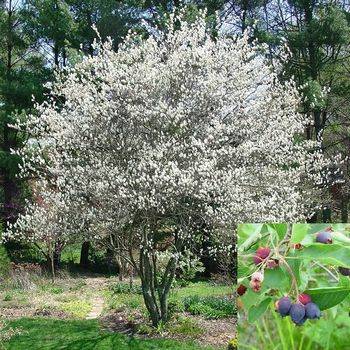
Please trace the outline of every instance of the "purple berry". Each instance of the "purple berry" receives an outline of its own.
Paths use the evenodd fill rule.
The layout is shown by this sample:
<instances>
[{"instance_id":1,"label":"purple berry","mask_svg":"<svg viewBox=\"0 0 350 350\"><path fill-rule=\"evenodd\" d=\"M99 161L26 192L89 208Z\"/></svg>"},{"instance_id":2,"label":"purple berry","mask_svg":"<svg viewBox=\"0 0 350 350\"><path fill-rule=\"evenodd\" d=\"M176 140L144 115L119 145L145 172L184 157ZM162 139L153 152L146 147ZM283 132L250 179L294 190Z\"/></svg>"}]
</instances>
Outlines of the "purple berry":
<instances>
[{"instance_id":1,"label":"purple berry","mask_svg":"<svg viewBox=\"0 0 350 350\"><path fill-rule=\"evenodd\" d=\"M305 315L304 318L299 322L294 323L299 326L304 324L307 319L307 318Z\"/></svg>"},{"instance_id":2,"label":"purple berry","mask_svg":"<svg viewBox=\"0 0 350 350\"><path fill-rule=\"evenodd\" d=\"M312 303L308 303L305 307L305 313L307 318L312 319L316 319L320 318L321 314L319 307L315 304L311 302Z\"/></svg>"},{"instance_id":3,"label":"purple berry","mask_svg":"<svg viewBox=\"0 0 350 350\"><path fill-rule=\"evenodd\" d=\"M316 236L316 242L327 244L331 244L333 242L332 240L332 236L330 231L320 231Z\"/></svg>"},{"instance_id":4,"label":"purple berry","mask_svg":"<svg viewBox=\"0 0 350 350\"><path fill-rule=\"evenodd\" d=\"M338 267L338 271L341 272L339 273L345 276L350 276L350 269L348 268L342 267Z\"/></svg>"},{"instance_id":5,"label":"purple berry","mask_svg":"<svg viewBox=\"0 0 350 350\"><path fill-rule=\"evenodd\" d=\"M297 304L292 304L289 313L290 315L292 320L295 324L299 325L305 322L304 318L305 318L305 306L299 303L295 303Z\"/></svg>"},{"instance_id":6,"label":"purple berry","mask_svg":"<svg viewBox=\"0 0 350 350\"><path fill-rule=\"evenodd\" d=\"M276 304L277 308L277 310L280 314L283 318L284 317L290 314L289 313L292 303L289 297L282 297L282 298L278 300Z\"/></svg>"}]
</instances>

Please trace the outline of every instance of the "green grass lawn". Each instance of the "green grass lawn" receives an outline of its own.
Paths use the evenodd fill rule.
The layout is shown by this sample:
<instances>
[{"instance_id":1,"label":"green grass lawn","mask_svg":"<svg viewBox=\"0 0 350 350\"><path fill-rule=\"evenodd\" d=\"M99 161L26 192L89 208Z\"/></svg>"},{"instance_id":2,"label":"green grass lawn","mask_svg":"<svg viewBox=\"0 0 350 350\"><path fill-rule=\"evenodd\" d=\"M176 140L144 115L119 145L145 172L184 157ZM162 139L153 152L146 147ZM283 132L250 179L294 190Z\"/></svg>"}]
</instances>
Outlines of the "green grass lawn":
<instances>
[{"instance_id":1,"label":"green grass lawn","mask_svg":"<svg viewBox=\"0 0 350 350\"><path fill-rule=\"evenodd\" d=\"M130 338L117 333L112 333L101 331L97 320L63 320L44 318L23 318L9 323L13 328L22 328L22 334L13 337L9 342L5 343L5 349L12 350L61 350L65 349L70 350L110 350L114 349L119 350L161 350L165 349L172 350L212 350L213 348L200 346L190 342L180 342L172 340L158 339L146 339L148 340Z\"/></svg>"},{"instance_id":2,"label":"green grass lawn","mask_svg":"<svg viewBox=\"0 0 350 350\"><path fill-rule=\"evenodd\" d=\"M207 281L202 281L198 282L194 282L185 287L179 288L174 288L171 292L171 297L173 297L181 299L186 297L195 295L200 297L213 296L219 296L232 295L234 290L233 286L224 285L212 284Z\"/></svg>"}]
</instances>

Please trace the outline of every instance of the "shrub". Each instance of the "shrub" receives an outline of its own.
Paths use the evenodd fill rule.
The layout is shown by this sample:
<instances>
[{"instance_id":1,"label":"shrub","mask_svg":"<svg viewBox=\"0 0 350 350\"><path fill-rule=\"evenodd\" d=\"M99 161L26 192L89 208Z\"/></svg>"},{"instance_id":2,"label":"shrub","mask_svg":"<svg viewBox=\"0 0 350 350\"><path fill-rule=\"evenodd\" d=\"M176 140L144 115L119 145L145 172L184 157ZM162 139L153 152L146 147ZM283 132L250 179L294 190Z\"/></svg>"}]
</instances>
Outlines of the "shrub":
<instances>
[{"instance_id":1,"label":"shrub","mask_svg":"<svg viewBox=\"0 0 350 350\"><path fill-rule=\"evenodd\" d=\"M13 295L9 293L6 293L3 298L3 301L11 301L13 299Z\"/></svg>"},{"instance_id":2,"label":"shrub","mask_svg":"<svg viewBox=\"0 0 350 350\"><path fill-rule=\"evenodd\" d=\"M0 245L0 277L4 277L8 275L10 270L10 260L8 256L7 252L4 246Z\"/></svg>"},{"instance_id":3,"label":"shrub","mask_svg":"<svg viewBox=\"0 0 350 350\"><path fill-rule=\"evenodd\" d=\"M205 271L203 264L197 256L191 252L187 250L186 250L183 255L180 259L179 264L179 271L180 271L179 275L180 279L185 281L189 281L193 280L196 276L196 275Z\"/></svg>"},{"instance_id":4,"label":"shrub","mask_svg":"<svg viewBox=\"0 0 350 350\"><path fill-rule=\"evenodd\" d=\"M228 317L235 315L235 309L233 301L226 297L222 298L216 297L207 297L191 296L184 299L184 305L185 311L187 311L194 315L202 315L209 319L216 319Z\"/></svg>"}]
</instances>

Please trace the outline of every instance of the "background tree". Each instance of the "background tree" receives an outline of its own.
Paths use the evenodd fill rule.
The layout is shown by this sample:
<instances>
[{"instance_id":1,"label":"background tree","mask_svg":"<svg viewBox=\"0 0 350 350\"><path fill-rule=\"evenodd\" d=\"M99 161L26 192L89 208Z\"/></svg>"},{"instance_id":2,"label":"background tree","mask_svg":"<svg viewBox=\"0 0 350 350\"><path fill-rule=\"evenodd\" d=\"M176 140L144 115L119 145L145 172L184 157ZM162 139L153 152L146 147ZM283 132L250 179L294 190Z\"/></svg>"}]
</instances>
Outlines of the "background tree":
<instances>
[{"instance_id":1,"label":"background tree","mask_svg":"<svg viewBox=\"0 0 350 350\"><path fill-rule=\"evenodd\" d=\"M0 115L1 145L0 162L2 190L1 195L3 205L2 212L2 219L4 223L15 220L21 205L21 198L23 197L24 183L15 178L18 171L19 157L10 153L10 149L15 149L21 146L22 137L20 133L8 127L8 124L13 124L16 118L20 117L29 112L32 107L32 95L37 97L38 102L42 101L45 89L42 84L49 78L49 71L44 67L42 57L36 53L36 46L31 37L24 29L26 23L24 14L19 2L10 0L0 2Z\"/></svg>"}]
</instances>

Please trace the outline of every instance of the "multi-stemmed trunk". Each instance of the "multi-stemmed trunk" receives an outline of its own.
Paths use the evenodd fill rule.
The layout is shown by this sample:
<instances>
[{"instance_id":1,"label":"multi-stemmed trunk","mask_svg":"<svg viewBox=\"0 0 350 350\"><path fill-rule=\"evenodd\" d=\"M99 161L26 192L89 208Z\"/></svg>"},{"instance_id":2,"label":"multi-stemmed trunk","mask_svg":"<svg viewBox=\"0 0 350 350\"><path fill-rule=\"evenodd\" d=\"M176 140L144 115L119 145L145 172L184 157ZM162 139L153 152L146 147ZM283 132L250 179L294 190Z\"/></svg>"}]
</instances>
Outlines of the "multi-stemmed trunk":
<instances>
[{"instance_id":1,"label":"multi-stemmed trunk","mask_svg":"<svg viewBox=\"0 0 350 350\"><path fill-rule=\"evenodd\" d=\"M174 280L176 268L177 268L177 257L171 257L163 274L163 276L159 276L158 274L156 262L155 252L150 252L141 248L140 255L140 275L142 286L142 290L145 304L150 316L153 326L158 326L161 322L165 323L168 319L168 298L171 286Z\"/></svg>"},{"instance_id":2,"label":"multi-stemmed trunk","mask_svg":"<svg viewBox=\"0 0 350 350\"><path fill-rule=\"evenodd\" d=\"M139 275L141 280L142 291L145 305L148 311L153 326L157 327L161 323L165 323L168 319L168 299L171 286L174 280L176 271L178 264L178 252L180 252L182 247L182 239L180 239L178 235L175 235L172 246L177 253L171 255L164 270L165 271L160 271L157 262L157 249L156 245L152 244L146 232L144 232L139 253L139 260L137 264L133 258L132 250L130 250L130 257L133 266Z\"/></svg>"}]
</instances>

